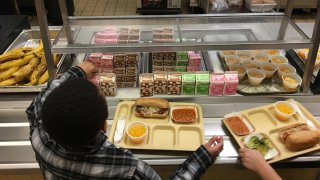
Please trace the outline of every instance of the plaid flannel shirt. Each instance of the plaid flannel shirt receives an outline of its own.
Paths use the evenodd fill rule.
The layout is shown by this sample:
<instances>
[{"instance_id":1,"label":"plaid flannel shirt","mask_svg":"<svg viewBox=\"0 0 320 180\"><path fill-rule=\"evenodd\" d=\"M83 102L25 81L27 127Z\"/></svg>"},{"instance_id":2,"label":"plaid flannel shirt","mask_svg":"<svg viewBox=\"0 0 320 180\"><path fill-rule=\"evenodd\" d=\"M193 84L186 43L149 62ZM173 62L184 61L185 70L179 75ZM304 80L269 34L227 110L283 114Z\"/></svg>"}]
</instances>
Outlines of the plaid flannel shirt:
<instances>
[{"instance_id":1,"label":"plaid flannel shirt","mask_svg":"<svg viewBox=\"0 0 320 180\"><path fill-rule=\"evenodd\" d=\"M73 67L58 78L48 83L48 87L36 97L26 111L30 124L30 140L35 153L36 159L45 178L48 179L156 179L160 179L160 177L150 165L134 156L129 150L115 147L112 143L108 141L106 135L101 131L94 143L83 148L85 151L82 150L78 152L73 150L66 149L53 140L43 128L41 117L41 107L47 96L58 86L65 81L71 78L85 78L85 72L79 67ZM200 146L184 163L180 165L174 174L169 179L200 179L200 177L213 162L212 158L204 147L205 146Z\"/></svg>"}]
</instances>

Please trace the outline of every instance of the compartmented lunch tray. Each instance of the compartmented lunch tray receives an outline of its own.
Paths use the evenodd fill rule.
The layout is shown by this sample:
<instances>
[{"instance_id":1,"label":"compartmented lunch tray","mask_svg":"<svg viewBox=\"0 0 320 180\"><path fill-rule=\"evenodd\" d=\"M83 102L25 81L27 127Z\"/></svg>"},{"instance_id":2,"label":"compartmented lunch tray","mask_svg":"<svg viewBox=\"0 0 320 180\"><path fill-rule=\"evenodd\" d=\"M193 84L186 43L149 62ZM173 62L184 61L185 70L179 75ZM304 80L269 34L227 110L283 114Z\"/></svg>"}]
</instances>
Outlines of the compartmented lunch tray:
<instances>
[{"instance_id":1,"label":"compartmented lunch tray","mask_svg":"<svg viewBox=\"0 0 320 180\"><path fill-rule=\"evenodd\" d=\"M193 106L197 108L198 117L196 121L192 123L177 123L172 121L170 112L166 118L162 119L147 118L137 117L135 114L135 101L121 101L117 106L110 134L109 140L113 142L115 132L118 120L123 112L126 118L124 131L122 140L119 142L118 146L125 148L132 149L164 150L195 151L201 144L205 143L204 132L204 125L201 107L197 104L191 103L180 103L171 102L169 103L170 107L181 106ZM136 144L132 143L126 134L126 129L129 124L135 121L140 121L145 122L148 126L149 133L145 140L140 144Z\"/></svg>"},{"instance_id":2,"label":"compartmented lunch tray","mask_svg":"<svg viewBox=\"0 0 320 180\"><path fill-rule=\"evenodd\" d=\"M298 151L292 151L286 148L284 144L281 141L279 137L279 132L280 130L289 126L297 124L304 123L308 125L311 123L316 129L320 129L320 122L302 105L298 102L294 101L288 101L294 103L300 108L302 112L308 120L308 122L304 119L296 112L288 121L282 121L278 120L275 114L274 104L270 104L263 106L242 111L239 112L244 120L253 128L253 132L249 134L256 133L260 133L267 137L271 142L272 146L279 152L276 156L268 160L269 164L275 162L300 155L320 149L320 144L310 148ZM246 136L240 136L235 134L226 122L226 119L223 119L223 122L237 143L241 147L245 147L244 140ZM232 113L225 116L227 117L235 113Z\"/></svg>"}]
</instances>

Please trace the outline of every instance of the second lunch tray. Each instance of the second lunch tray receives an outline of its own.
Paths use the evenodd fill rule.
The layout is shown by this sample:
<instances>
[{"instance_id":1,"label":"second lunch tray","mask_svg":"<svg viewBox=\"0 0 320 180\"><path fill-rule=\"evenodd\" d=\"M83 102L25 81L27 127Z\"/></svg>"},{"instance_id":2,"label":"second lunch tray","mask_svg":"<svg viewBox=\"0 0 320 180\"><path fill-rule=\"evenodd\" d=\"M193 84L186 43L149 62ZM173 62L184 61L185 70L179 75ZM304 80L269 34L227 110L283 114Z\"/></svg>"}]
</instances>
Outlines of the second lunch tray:
<instances>
[{"instance_id":1,"label":"second lunch tray","mask_svg":"<svg viewBox=\"0 0 320 180\"><path fill-rule=\"evenodd\" d=\"M176 123L171 120L171 113L165 119L161 119L147 118L137 117L134 112L135 110L135 101L121 101L117 106L114 118L111 129L109 140L113 142L115 132L118 120L124 114L126 118L124 131L122 140L119 142L118 146L125 148L132 149L166 150L193 151L195 151L200 145L205 143L204 130L204 125L201 107L197 104L191 103L180 103L170 102L170 108L176 106L195 106L198 114L198 118L195 122L191 123ZM133 122L135 121L140 121L144 122L148 125L149 131L148 135L143 143L139 144L135 144L130 141L126 134L126 129L129 123Z\"/></svg>"},{"instance_id":2,"label":"second lunch tray","mask_svg":"<svg viewBox=\"0 0 320 180\"><path fill-rule=\"evenodd\" d=\"M268 160L269 164L275 162L300 155L320 149L320 144L310 148L298 151L292 151L286 148L284 144L281 141L279 137L279 131L282 129L292 125L304 123L310 126L311 125L315 127L316 129L320 129L320 123L304 106L299 103L295 101L288 101L297 105L308 120L303 119L297 112L287 121L281 121L276 118L275 113L274 105L272 104L267 105L242 111L238 112L242 115L242 117L250 124L254 131L247 135L243 136L239 136L234 133L227 124L224 118L223 122L226 126L240 147L246 147L244 141L245 137L251 134L256 133L260 133L267 137L271 142L273 146L278 152L276 156ZM233 116L231 115L235 113L232 113L225 116L226 117Z\"/></svg>"}]
</instances>

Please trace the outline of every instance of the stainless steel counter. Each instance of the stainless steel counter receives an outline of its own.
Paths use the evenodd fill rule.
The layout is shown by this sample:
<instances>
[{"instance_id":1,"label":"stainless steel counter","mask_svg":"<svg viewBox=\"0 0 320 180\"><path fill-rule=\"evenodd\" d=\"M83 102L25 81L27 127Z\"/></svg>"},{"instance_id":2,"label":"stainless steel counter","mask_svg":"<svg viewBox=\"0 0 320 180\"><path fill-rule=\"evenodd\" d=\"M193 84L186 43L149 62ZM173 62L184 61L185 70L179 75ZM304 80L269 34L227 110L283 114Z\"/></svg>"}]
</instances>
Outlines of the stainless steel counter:
<instances>
[{"instance_id":1,"label":"stainless steel counter","mask_svg":"<svg viewBox=\"0 0 320 180\"><path fill-rule=\"evenodd\" d=\"M222 116L228 113L255 107L281 100L289 98L293 98L297 101L301 102L313 115L320 118L320 112L318 107L320 107L320 96L311 96L308 95L304 96L235 96L213 97L202 96L194 97L181 96L169 97L169 101L188 102L192 102L200 104L203 109L205 133L206 141L213 135L219 135L224 137L225 146L216 163L221 164L238 164L237 144L232 139L224 128L221 123ZM35 160L34 153L28 139L29 133L29 126L25 112L26 107L30 104L34 95L9 95L0 95L0 170L24 169L26 170L37 169L39 168ZM140 158L152 165L174 165L179 164L184 161L190 152L153 151L145 150L141 151L132 151ZM320 157L320 151L318 151L274 164L280 165L292 166L298 164L302 167L319 167ZM109 106L109 110L110 114L108 119L109 129L110 130L116 106L120 100L117 98L107 98Z\"/></svg>"}]
</instances>

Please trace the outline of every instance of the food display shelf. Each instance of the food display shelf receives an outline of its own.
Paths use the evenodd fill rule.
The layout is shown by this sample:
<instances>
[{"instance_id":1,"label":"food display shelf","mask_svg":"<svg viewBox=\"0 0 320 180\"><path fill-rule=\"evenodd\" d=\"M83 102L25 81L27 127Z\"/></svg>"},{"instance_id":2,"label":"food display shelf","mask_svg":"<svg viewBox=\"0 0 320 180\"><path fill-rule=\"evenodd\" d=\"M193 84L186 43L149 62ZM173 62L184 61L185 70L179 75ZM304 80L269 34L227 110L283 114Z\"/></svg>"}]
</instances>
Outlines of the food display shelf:
<instances>
[{"instance_id":1,"label":"food display shelf","mask_svg":"<svg viewBox=\"0 0 320 180\"><path fill-rule=\"evenodd\" d=\"M52 46L52 51L58 53L102 52L115 52L119 51L124 52L147 52L160 51L213 50L236 49L272 49L287 48L285 49L296 48L311 47L312 43L302 31L286 16L277 13L267 14L240 14L224 15L208 16L204 15L192 16L169 16L127 17L114 17L110 18L104 17L68 17L72 28L76 29L72 36L74 44L67 44L67 37L65 33L61 32ZM90 42L94 32L103 30L106 26L104 25L108 23L108 27L132 27L141 29L141 39L139 43L103 45L92 45ZM249 27L257 38L257 40L241 41L225 41L203 42L204 36L210 34L214 35L222 32L226 29L244 29ZM174 42L158 43L154 42L150 33L154 27L167 27L173 27L175 37L178 41ZM183 41L190 39L189 35L194 35L202 41ZM281 30L283 21L287 26L287 30ZM232 35L233 32L225 31L226 35ZM283 38L280 38L280 33L282 33Z\"/></svg>"}]
</instances>

